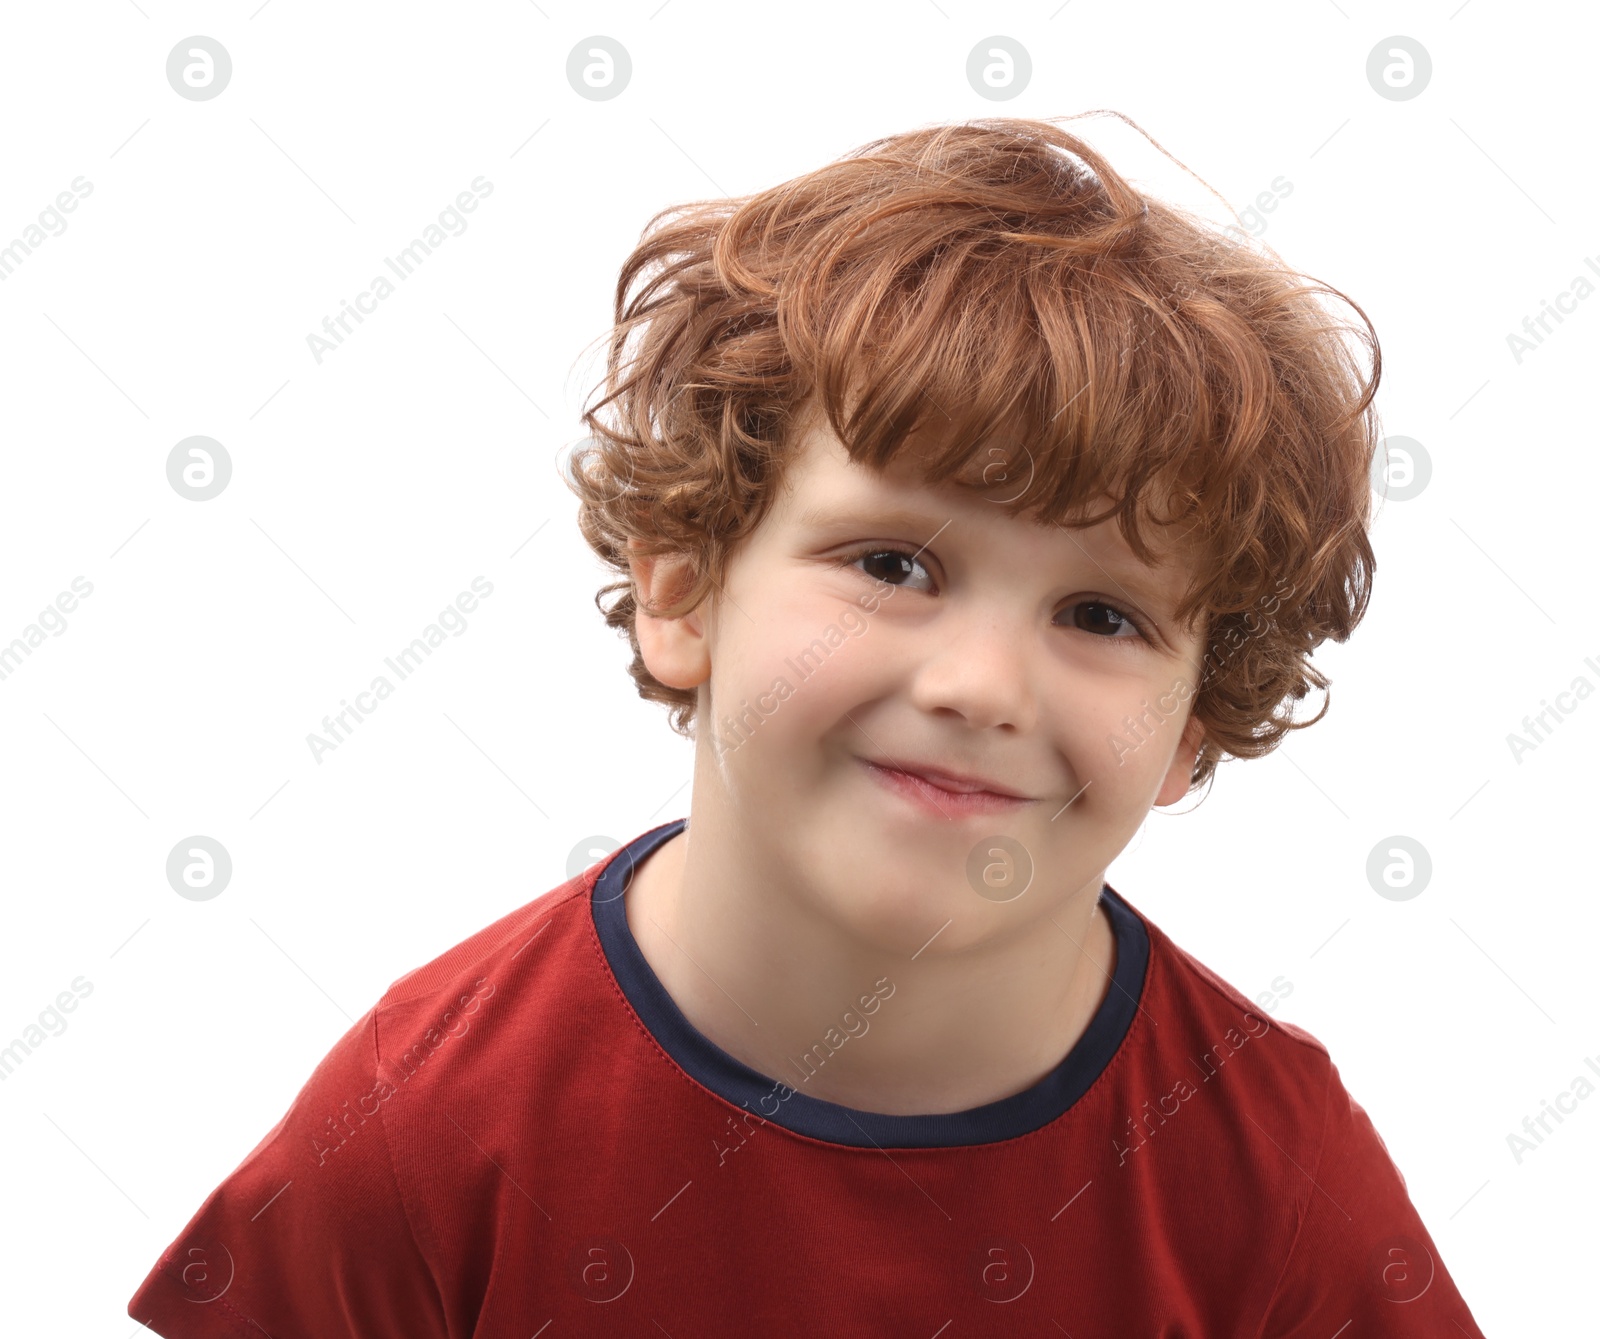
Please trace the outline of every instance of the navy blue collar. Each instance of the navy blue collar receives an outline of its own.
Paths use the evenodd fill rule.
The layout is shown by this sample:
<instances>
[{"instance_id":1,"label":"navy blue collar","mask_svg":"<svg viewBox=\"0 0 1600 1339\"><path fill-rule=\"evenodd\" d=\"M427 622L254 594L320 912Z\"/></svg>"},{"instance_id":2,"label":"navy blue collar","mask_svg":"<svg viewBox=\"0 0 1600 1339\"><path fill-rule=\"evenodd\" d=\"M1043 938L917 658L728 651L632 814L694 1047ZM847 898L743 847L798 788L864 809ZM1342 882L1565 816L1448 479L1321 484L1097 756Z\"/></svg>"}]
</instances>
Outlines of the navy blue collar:
<instances>
[{"instance_id":1,"label":"navy blue collar","mask_svg":"<svg viewBox=\"0 0 1600 1339\"><path fill-rule=\"evenodd\" d=\"M982 1106L945 1114L894 1115L861 1111L809 1096L784 1081L767 1077L727 1053L693 1027L668 994L639 949L627 921L623 898L635 867L657 847L678 834L689 820L683 818L648 831L612 854L591 891L591 910L600 942L620 988L650 1033L681 1069L722 1098L800 1134L838 1144L865 1147L923 1148L985 1144L1024 1135L1061 1116L1084 1094L1109 1063L1131 1025L1144 986L1150 942L1141 917L1107 884L1099 898L1115 932L1117 955L1112 984L1084 1034L1056 1068L1027 1090Z\"/></svg>"}]
</instances>

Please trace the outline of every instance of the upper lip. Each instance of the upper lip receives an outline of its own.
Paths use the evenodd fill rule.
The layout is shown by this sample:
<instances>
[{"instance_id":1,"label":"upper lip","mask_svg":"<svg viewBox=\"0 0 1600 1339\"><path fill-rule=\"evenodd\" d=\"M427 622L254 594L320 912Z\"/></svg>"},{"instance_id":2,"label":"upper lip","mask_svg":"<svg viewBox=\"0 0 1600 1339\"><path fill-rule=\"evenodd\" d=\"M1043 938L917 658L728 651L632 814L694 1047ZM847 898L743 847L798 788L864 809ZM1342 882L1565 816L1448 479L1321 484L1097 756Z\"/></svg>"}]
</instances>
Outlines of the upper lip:
<instances>
[{"instance_id":1,"label":"upper lip","mask_svg":"<svg viewBox=\"0 0 1600 1339\"><path fill-rule=\"evenodd\" d=\"M906 760L874 759L863 759L876 766L916 775L939 787L958 793L985 791L1008 797L1025 799L1030 798L1021 792L980 774L959 772L931 765Z\"/></svg>"}]
</instances>

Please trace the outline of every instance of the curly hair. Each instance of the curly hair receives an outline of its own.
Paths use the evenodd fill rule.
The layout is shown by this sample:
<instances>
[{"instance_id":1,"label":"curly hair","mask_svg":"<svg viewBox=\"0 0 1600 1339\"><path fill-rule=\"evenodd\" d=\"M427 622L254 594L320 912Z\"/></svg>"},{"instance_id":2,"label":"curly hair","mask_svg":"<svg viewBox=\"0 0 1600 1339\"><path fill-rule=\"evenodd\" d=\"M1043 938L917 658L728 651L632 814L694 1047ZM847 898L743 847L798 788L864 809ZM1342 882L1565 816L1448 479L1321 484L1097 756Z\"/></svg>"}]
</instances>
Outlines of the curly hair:
<instances>
[{"instance_id":1,"label":"curly hair","mask_svg":"<svg viewBox=\"0 0 1600 1339\"><path fill-rule=\"evenodd\" d=\"M641 657L628 555L680 554L690 573L676 600L649 613L680 618L723 584L730 559L772 506L801 429L819 410L854 462L882 469L915 439L928 482L991 491L996 459L1020 478L1026 451L1027 485L1001 505L1046 524L1089 526L1111 517L1140 561L1159 559L1147 527L1182 525L1196 568L1176 616L1210 640L1191 710L1205 728L1190 787L1207 782L1222 757L1257 758L1327 713L1329 682L1309 661L1321 641L1345 641L1365 613L1375 561L1368 538L1381 354L1367 315L1340 291L1287 268L1269 249L1137 191L1087 144L1048 121L993 118L924 128L875 140L817 170L752 196L676 205L653 216L618 276L603 398L582 413L590 434L571 454L566 482L580 498L579 526L589 546L622 577L594 597L608 625L627 634L638 693L671 707L671 727L692 740L698 693L658 683ZM1292 706L1314 688L1326 693L1316 716L1296 721ZM1339 320L1325 299L1339 299L1360 321Z\"/></svg>"}]
</instances>

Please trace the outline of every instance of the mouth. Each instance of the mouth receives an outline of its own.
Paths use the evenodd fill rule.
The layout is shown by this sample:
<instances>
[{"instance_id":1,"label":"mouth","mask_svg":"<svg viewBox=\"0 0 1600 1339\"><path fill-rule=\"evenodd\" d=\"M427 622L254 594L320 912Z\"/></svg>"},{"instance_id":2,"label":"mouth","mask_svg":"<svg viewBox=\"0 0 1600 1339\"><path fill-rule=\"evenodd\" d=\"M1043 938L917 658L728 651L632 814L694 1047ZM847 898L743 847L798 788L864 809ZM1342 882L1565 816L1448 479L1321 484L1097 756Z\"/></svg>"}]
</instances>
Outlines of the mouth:
<instances>
[{"instance_id":1,"label":"mouth","mask_svg":"<svg viewBox=\"0 0 1600 1339\"><path fill-rule=\"evenodd\" d=\"M925 811L948 819L974 815L1012 812L1035 801L1006 789L991 789L992 783L919 766L914 770L858 758L869 775L884 788L917 805Z\"/></svg>"}]
</instances>

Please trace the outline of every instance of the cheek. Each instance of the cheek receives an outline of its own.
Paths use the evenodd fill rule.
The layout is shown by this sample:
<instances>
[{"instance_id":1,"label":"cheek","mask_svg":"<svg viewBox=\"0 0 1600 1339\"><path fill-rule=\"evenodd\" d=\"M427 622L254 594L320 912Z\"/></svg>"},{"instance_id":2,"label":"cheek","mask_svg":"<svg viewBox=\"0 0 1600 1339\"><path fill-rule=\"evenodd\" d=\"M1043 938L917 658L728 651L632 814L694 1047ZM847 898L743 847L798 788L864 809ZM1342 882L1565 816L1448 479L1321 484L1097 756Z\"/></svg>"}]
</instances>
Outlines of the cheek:
<instances>
[{"instance_id":1,"label":"cheek","mask_svg":"<svg viewBox=\"0 0 1600 1339\"><path fill-rule=\"evenodd\" d=\"M839 600L809 601L796 599L783 603L768 600L761 604L762 616L753 623L734 613L739 626L729 625L730 635L719 644L713 658L713 717L725 745L743 744L779 752L815 739L837 725L842 712L873 696L871 660L867 652L874 630L861 610Z\"/></svg>"},{"instance_id":2,"label":"cheek","mask_svg":"<svg viewBox=\"0 0 1600 1339\"><path fill-rule=\"evenodd\" d=\"M1100 807L1115 807L1118 803L1143 804L1162 781L1180 738L1187 713L1184 705L1168 700L1169 712L1156 705L1157 693L1107 686L1097 690L1084 683L1073 696L1077 706L1057 722L1058 738L1077 775L1078 784L1091 783L1091 791L1082 797L1087 801L1093 796Z\"/></svg>"}]
</instances>

